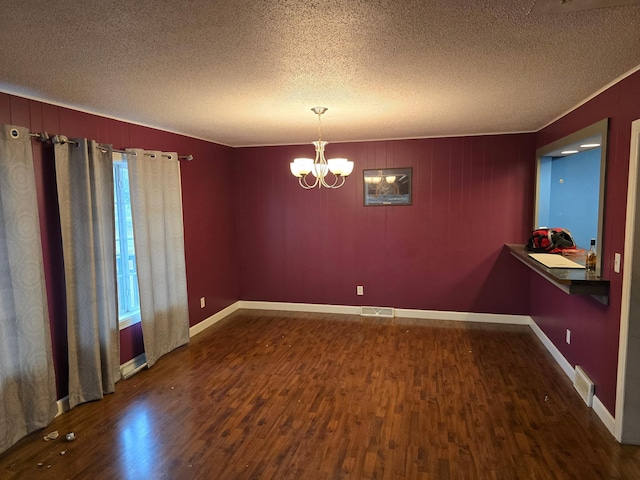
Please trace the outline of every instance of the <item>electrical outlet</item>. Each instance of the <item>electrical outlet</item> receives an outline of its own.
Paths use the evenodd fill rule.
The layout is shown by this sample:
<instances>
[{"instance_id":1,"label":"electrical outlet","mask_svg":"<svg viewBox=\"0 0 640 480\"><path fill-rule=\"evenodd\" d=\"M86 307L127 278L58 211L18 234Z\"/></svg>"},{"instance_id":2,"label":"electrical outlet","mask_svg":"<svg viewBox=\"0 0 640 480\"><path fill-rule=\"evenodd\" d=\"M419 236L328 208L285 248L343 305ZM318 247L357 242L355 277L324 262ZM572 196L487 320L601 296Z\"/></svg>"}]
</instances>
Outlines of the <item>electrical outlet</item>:
<instances>
[{"instance_id":1,"label":"electrical outlet","mask_svg":"<svg viewBox=\"0 0 640 480\"><path fill-rule=\"evenodd\" d=\"M200 300L200 308L204 308L205 306L205 297L201 297Z\"/></svg>"},{"instance_id":2,"label":"electrical outlet","mask_svg":"<svg viewBox=\"0 0 640 480\"><path fill-rule=\"evenodd\" d=\"M620 273L621 261L621 254L619 253L615 253L614 256L614 272L616 273Z\"/></svg>"},{"instance_id":3,"label":"electrical outlet","mask_svg":"<svg viewBox=\"0 0 640 480\"><path fill-rule=\"evenodd\" d=\"M571 333L569 329L567 329L566 332L566 343L569 344L571 343Z\"/></svg>"},{"instance_id":4,"label":"electrical outlet","mask_svg":"<svg viewBox=\"0 0 640 480\"><path fill-rule=\"evenodd\" d=\"M357 295L362 296L363 294L363 286L357 286Z\"/></svg>"}]
</instances>

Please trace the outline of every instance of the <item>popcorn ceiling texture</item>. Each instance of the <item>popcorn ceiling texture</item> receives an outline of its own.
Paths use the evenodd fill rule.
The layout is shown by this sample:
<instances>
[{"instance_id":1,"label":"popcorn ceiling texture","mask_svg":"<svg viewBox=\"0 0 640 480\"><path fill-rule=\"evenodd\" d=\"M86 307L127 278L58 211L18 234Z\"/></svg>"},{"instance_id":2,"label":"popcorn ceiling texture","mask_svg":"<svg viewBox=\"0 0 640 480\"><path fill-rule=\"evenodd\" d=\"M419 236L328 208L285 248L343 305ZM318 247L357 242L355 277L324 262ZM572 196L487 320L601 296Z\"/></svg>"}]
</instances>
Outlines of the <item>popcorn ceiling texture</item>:
<instances>
[{"instance_id":1,"label":"popcorn ceiling texture","mask_svg":"<svg viewBox=\"0 0 640 480\"><path fill-rule=\"evenodd\" d=\"M0 90L234 146L308 143L317 138L317 119L309 108L322 105L330 109L323 117L323 138L330 142L535 131L640 64L640 5L631 5L547 14L533 12L534 0L348 0L252 0L184 0L23 1L5 0L0 8Z\"/></svg>"}]
</instances>

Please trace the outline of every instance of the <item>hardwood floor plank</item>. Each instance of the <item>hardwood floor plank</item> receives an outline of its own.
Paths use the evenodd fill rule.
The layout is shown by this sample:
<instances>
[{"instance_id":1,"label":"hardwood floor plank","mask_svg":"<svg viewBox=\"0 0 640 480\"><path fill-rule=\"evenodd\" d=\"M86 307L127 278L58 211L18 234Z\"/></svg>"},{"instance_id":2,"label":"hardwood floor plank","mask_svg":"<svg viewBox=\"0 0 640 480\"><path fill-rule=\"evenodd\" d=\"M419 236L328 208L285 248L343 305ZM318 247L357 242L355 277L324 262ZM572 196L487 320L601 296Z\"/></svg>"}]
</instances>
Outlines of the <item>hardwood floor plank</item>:
<instances>
[{"instance_id":1,"label":"hardwood floor plank","mask_svg":"<svg viewBox=\"0 0 640 480\"><path fill-rule=\"evenodd\" d=\"M55 419L46 430L32 434L0 456L0 477L4 479L307 479L581 479L640 479L640 448L619 445L574 390L569 381L528 327L403 319L375 319L350 316L280 312L239 311L192 339L191 343L161 358L154 367L117 384L115 393L101 401L84 404ZM77 440L44 442L42 436L52 430L76 432Z\"/></svg>"}]
</instances>

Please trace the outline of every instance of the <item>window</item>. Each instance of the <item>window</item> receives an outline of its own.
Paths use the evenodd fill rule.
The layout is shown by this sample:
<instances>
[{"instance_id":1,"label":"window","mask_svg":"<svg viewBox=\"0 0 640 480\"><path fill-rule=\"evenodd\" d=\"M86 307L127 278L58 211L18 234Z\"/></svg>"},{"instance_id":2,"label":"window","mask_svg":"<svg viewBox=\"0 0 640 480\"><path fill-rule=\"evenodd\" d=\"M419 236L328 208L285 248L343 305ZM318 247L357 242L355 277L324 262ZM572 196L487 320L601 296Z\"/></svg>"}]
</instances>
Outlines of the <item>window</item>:
<instances>
[{"instance_id":1,"label":"window","mask_svg":"<svg viewBox=\"0 0 640 480\"><path fill-rule=\"evenodd\" d=\"M119 153L113 153L114 182L116 263L120 329L123 329L140 321L140 306L136 263L130 197L128 167L125 156Z\"/></svg>"}]
</instances>

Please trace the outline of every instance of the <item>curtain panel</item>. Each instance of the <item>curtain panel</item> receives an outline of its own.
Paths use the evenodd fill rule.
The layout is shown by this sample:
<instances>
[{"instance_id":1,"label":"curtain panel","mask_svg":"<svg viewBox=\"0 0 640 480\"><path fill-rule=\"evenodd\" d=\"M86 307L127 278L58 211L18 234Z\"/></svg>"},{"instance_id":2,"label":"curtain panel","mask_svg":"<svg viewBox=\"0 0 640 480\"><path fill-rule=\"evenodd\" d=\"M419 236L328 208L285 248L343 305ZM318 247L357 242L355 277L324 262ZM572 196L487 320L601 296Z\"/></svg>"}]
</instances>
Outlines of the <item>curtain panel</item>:
<instances>
[{"instance_id":1,"label":"curtain panel","mask_svg":"<svg viewBox=\"0 0 640 480\"><path fill-rule=\"evenodd\" d=\"M152 366L158 358L189 341L188 306L187 297L180 168L177 152L167 153L128 148L127 153L135 247L140 299L140 309L144 346L148 367Z\"/></svg>"},{"instance_id":2,"label":"curtain panel","mask_svg":"<svg viewBox=\"0 0 640 480\"><path fill-rule=\"evenodd\" d=\"M110 147L99 146L95 141L84 139L75 139L67 143L56 143L54 147L58 198L62 237L67 307L67 325L69 368L69 403L71 408L81 403L103 398L103 394L115 392L115 384L120 378L119 337L115 240L114 195L112 152Z\"/></svg>"},{"instance_id":3,"label":"curtain panel","mask_svg":"<svg viewBox=\"0 0 640 480\"><path fill-rule=\"evenodd\" d=\"M26 128L1 125L0 130L0 454L25 435L49 424L57 412L55 379L47 304L36 189L30 136Z\"/></svg>"}]
</instances>

